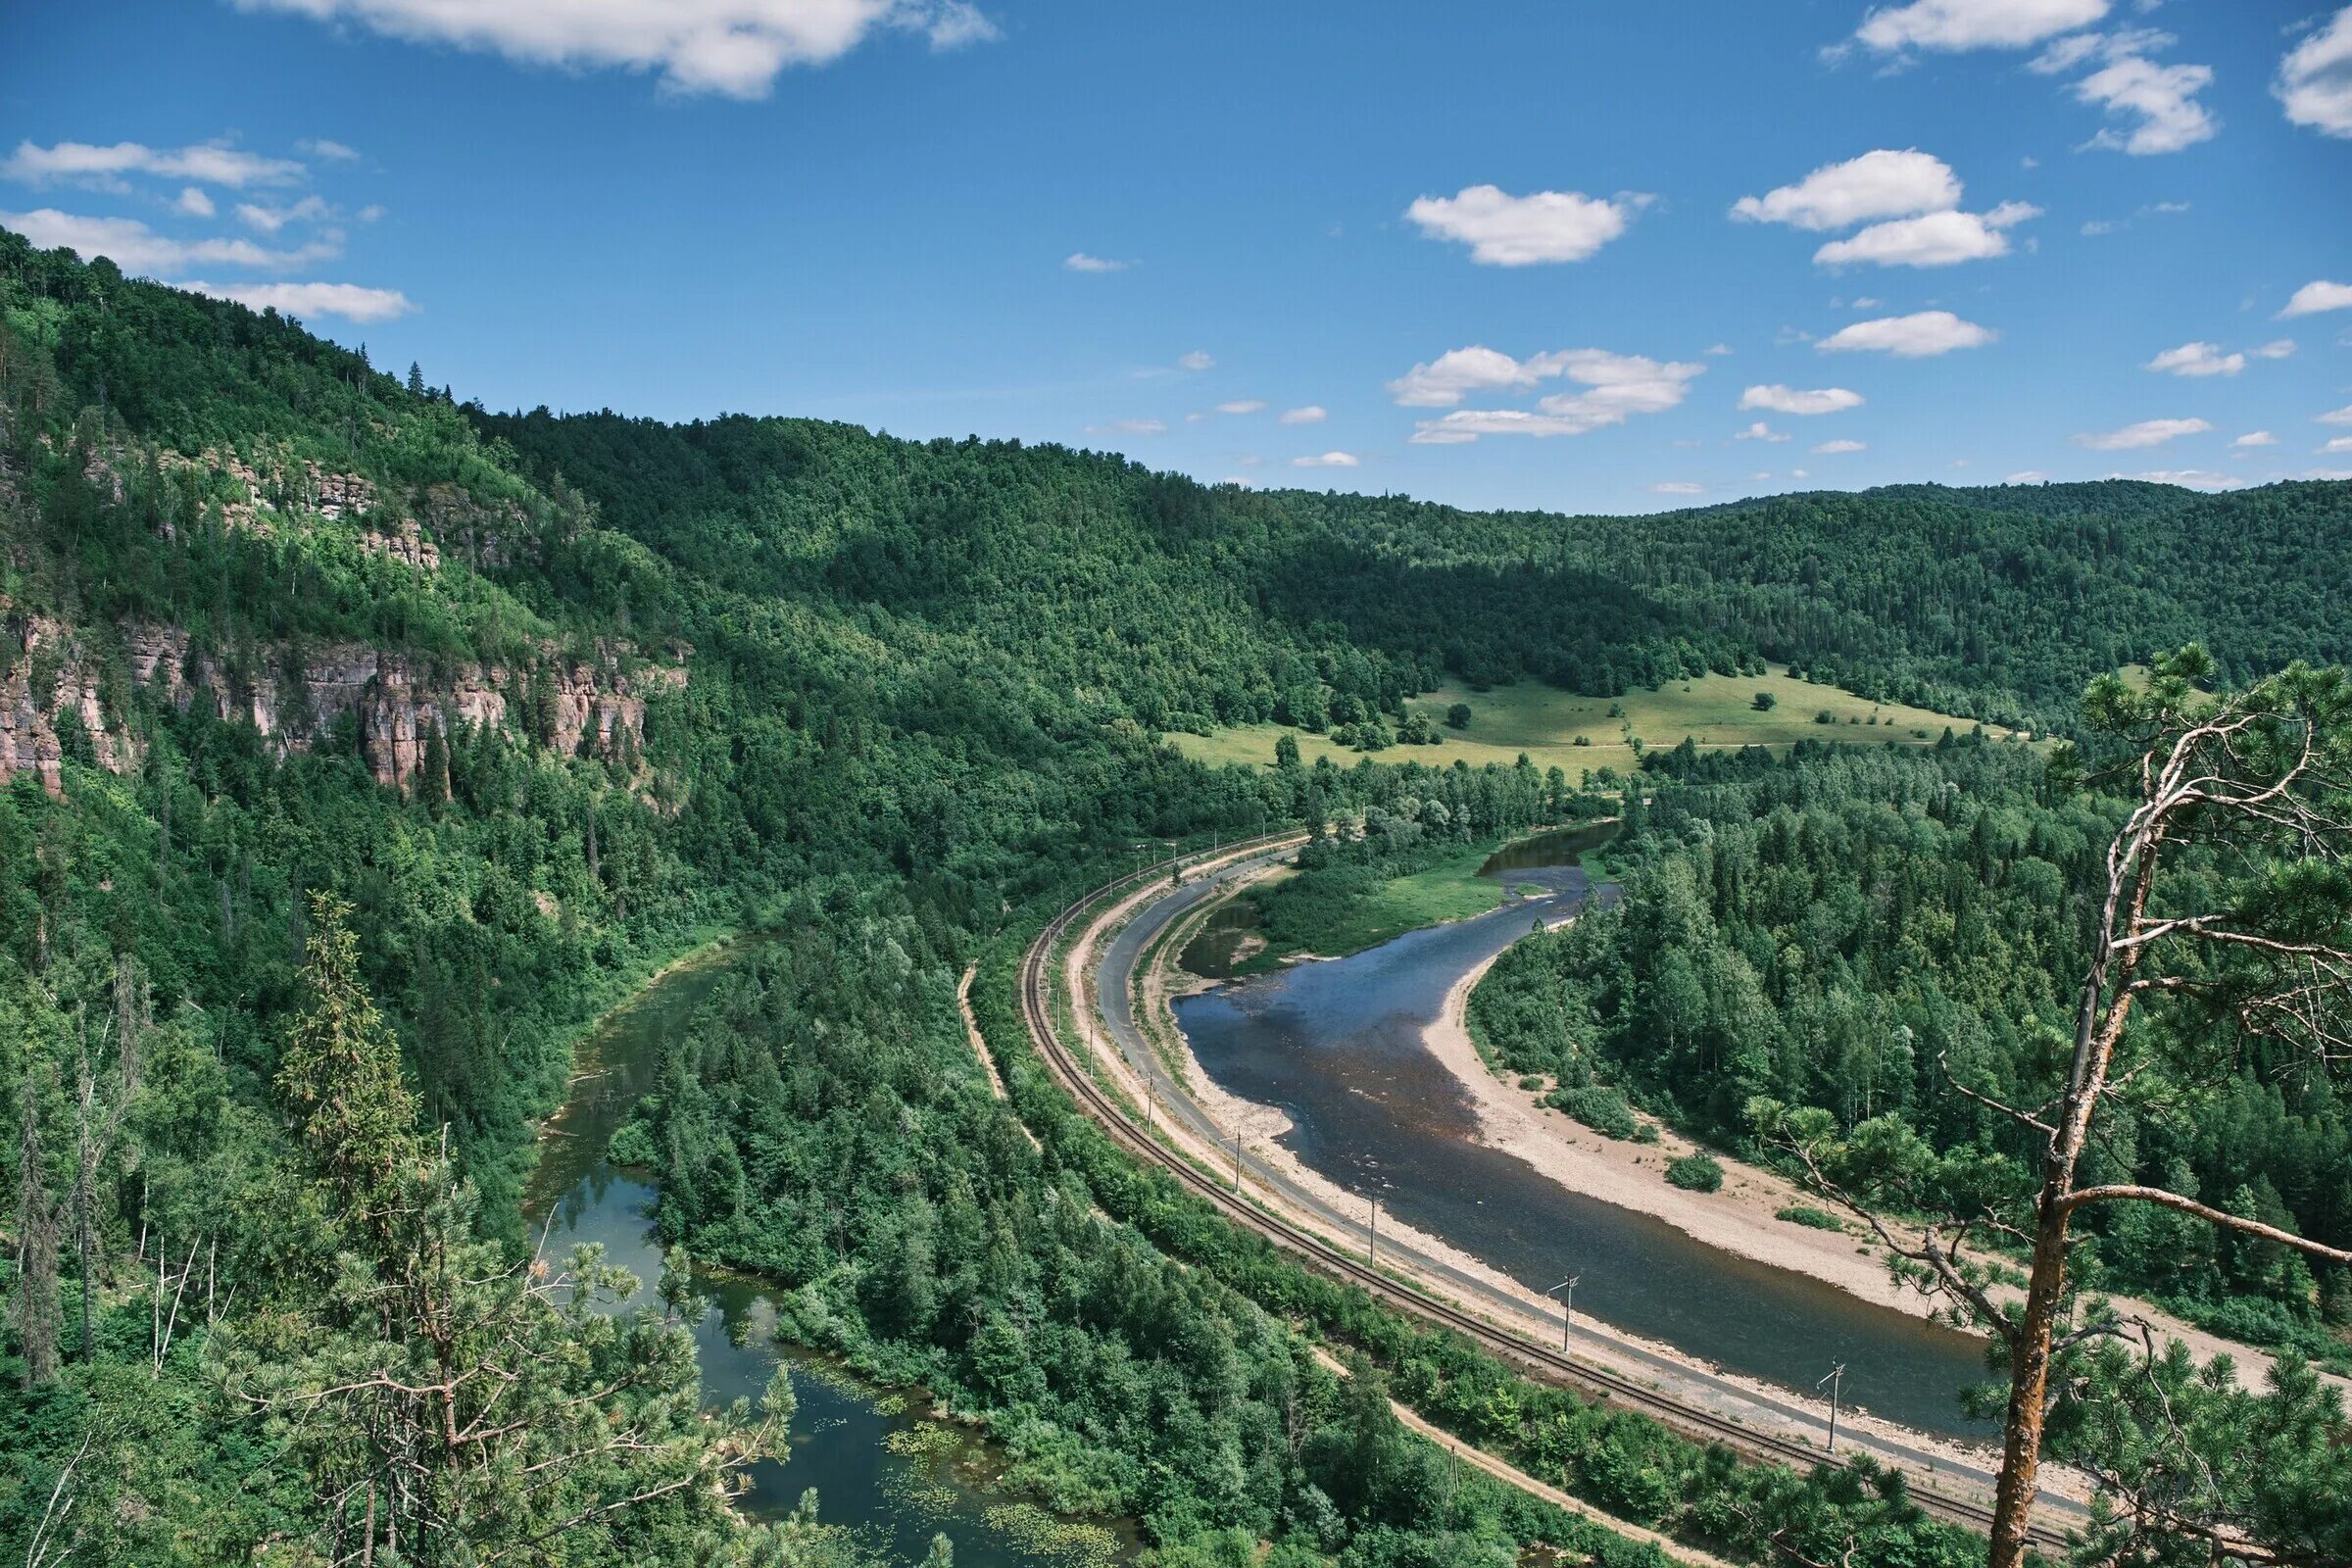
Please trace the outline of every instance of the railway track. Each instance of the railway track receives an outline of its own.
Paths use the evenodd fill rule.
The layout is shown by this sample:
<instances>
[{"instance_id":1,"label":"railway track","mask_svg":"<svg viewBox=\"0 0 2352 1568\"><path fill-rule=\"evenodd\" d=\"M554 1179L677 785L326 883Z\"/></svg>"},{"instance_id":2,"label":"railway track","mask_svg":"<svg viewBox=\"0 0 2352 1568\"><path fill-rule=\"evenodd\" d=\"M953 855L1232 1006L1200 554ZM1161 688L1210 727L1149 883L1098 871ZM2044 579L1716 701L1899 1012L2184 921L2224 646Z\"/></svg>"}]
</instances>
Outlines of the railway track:
<instances>
[{"instance_id":1,"label":"railway track","mask_svg":"<svg viewBox=\"0 0 2352 1568\"><path fill-rule=\"evenodd\" d=\"M1231 1221L1257 1233L1317 1267L1427 1322L1452 1330L1542 1378L1641 1411L1688 1438L1721 1445L1751 1459L1810 1468L1826 1456L1808 1445L1754 1429L1666 1395L1632 1378L1577 1359L1494 1324L1432 1293L1386 1274L1321 1236L1247 1201L1151 1135L1074 1055L1054 1024L1051 972L1054 951L1074 924L1107 900L1160 877L1198 856L1160 862L1100 886L1056 914L1022 956L1022 1013L1034 1045L1064 1091L1123 1148L1161 1168ZM1979 1531L1990 1530L1991 1508L1978 1499L1936 1489L1928 1480L1909 1475L1911 1495L1933 1516ZM1225 846L1208 858L1279 848L1297 835L1277 834ZM2065 1546L2065 1534L2036 1520L2030 1542L2048 1552Z\"/></svg>"}]
</instances>

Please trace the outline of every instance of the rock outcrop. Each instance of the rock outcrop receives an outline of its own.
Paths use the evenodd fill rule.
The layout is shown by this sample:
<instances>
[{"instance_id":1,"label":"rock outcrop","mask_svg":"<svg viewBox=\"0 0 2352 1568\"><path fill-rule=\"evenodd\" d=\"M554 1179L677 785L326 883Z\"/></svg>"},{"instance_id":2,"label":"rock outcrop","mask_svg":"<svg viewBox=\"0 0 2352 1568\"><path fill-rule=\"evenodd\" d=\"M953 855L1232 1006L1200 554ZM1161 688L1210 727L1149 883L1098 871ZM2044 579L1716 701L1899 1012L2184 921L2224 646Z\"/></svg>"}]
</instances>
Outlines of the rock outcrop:
<instances>
[{"instance_id":1,"label":"rock outcrop","mask_svg":"<svg viewBox=\"0 0 2352 1568\"><path fill-rule=\"evenodd\" d=\"M378 783L408 789L424 766L430 736L457 728L498 728L524 735L562 754L621 758L641 748L647 699L685 686L684 663L639 663L620 646L604 650L593 660L564 660L549 648L544 659L520 665L464 663L453 670L427 671L404 657L357 644L329 644L310 650L297 670L283 658L266 671L234 673L211 653L192 653L187 633L175 627L136 626L123 635L124 672L130 682L183 712L200 703L222 720L249 722L281 756L319 745L347 715L356 717L361 750ZM83 643L55 621L33 616L23 628L24 650L0 684L0 776L34 771L54 795L61 787L65 735L77 721L97 764L119 774L138 765L141 749L102 698L103 670Z\"/></svg>"}]
</instances>

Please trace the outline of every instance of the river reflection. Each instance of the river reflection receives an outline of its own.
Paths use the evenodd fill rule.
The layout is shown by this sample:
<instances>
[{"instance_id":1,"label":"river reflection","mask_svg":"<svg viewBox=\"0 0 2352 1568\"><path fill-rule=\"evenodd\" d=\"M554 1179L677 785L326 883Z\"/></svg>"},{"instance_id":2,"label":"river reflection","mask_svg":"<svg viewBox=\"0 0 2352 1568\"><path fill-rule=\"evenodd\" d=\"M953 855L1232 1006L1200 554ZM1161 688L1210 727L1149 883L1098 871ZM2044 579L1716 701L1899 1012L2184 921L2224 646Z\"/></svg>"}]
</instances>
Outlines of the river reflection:
<instances>
[{"instance_id":1,"label":"river reflection","mask_svg":"<svg viewBox=\"0 0 2352 1568\"><path fill-rule=\"evenodd\" d=\"M1985 1377L1981 1349L1970 1338L1788 1272L1709 1249L1675 1227L1574 1192L1507 1153L1476 1144L1473 1105L1421 1039L1450 988L1479 963L1596 892L1567 847L1551 847L1552 864L1501 863L1494 871L1515 886L1538 882L1547 890L1471 919L1410 933L1346 959L1305 963L1178 1000L1176 1016L1204 1071L1228 1093L1282 1109L1294 1125L1282 1142L1307 1166L1360 1196L1379 1195L1384 1209L1539 1291L1578 1272L1577 1312L1792 1391L1807 1391L1836 1362L1847 1364L1846 1396L1878 1414L1928 1431L1975 1437L1988 1430L1962 1417L1957 1391Z\"/></svg>"}]
</instances>

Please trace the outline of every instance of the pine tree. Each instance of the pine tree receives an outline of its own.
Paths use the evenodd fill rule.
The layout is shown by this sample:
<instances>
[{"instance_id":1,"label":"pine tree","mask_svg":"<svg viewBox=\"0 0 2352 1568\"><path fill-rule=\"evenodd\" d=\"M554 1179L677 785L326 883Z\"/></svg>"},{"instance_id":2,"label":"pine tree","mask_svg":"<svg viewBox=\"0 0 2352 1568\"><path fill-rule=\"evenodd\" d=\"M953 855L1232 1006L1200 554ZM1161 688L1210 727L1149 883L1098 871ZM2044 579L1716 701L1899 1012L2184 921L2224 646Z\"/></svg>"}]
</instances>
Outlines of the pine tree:
<instances>
[{"instance_id":1,"label":"pine tree","mask_svg":"<svg viewBox=\"0 0 2352 1568\"><path fill-rule=\"evenodd\" d=\"M407 381L407 389L410 394L421 398L426 394L426 388L418 364L413 361L408 372Z\"/></svg>"}]
</instances>

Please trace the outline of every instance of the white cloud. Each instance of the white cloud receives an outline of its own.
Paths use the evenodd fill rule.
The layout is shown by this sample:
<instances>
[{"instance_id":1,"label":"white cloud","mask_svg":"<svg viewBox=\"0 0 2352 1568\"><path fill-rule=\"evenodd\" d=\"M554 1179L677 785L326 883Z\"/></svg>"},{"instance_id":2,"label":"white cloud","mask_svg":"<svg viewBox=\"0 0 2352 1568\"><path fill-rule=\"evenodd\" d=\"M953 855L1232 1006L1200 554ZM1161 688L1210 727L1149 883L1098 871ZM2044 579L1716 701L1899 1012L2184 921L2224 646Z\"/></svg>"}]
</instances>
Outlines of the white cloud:
<instances>
[{"instance_id":1,"label":"white cloud","mask_svg":"<svg viewBox=\"0 0 2352 1568\"><path fill-rule=\"evenodd\" d=\"M1735 440L1753 440L1769 443L1785 442L1791 438L1787 433L1775 431L1764 421L1758 419L1735 434Z\"/></svg>"},{"instance_id":2,"label":"white cloud","mask_svg":"<svg viewBox=\"0 0 2352 1568\"><path fill-rule=\"evenodd\" d=\"M2214 427L2203 418L2162 418L2143 420L2112 431L2077 433L2072 439L2075 444L2096 451L2141 450L2162 445L2181 436L2208 432Z\"/></svg>"},{"instance_id":3,"label":"white cloud","mask_svg":"<svg viewBox=\"0 0 2352 1568\"><path fill-rule=\"evenodd\" d=\"M2352 137L2352 6L2346 6L2325 25L2313 31L2282 58L2273 87L2290 122L2335 137Z\"/></svg>"},{"instance_id":4,"label":"white cloud","mask_svg":"<svg viewBox=\"0 0 2352 1568\"><path fill-rule=\"evenodd\" d=\"M2281 319L2352 307L2352 284L2324 280L2313 280L2298 289L2284 308L2278 315Z\"/></svg>"},{"instance_id":5,"label":"white cloud","mask_svg":"<svg viewBox=\"0 0 2352 1568\"><path fill-rule=\"evenodd\" d=\"M2318 451L2322 455L2332 455L2342 453L2352 453L2352 435L2329 438Z\"/></svg>"},{"instance_id":6,"label":"white cloud","mask_svg":"<svg viewBox=\"0 0 2352 1568\"><path fill-rule=\"evenodd\" d=\"M1448 408L1459 404L1469 392L1529 389L1548 379L1564 377L1589 390L1549 395L1539 402L1541 416L1514 411L1481 411L1470 416L1424 422L1414 440L1440 444L1482 433L1574 434L1622 422L1631 415L1664 412L1682 402L1689 381L1705 371L1702 365L1583 349L1538 354L1523 362L1480 345L1451 351L1388 384L1399 406Z\"/></svg>"},{"instance_id":7,"label":"white cloud","mask_svg":"<svg viewBox=\"0 0 2352 1568\"><path fill-rule=\"evenodd\" d=\"M1705 486L1691 481L1667 481L1654 484L1650 487L1653 493L1665 495L1696 495L1704 493Z\"/></svg>"},{"instance_id":8,"label":"white cloud","mask_svg":"<svg viewBox=\"0 0 2352 1568\"><path fill-rule=\"evenodd\" d=\"M1415 365L1405 375L1387 383L1397 405L1407 407L1451 407L1459 404L1469 392L1530 387L1554 370L1540 368L1548 357L1539 355L1523 365L1511 357L1478 344L1446 352L1433 362Z\"/></svg>"},{"instance_id":9,"label":"white cloud","mask_svg":"<svg viewBox=\"0 0 2352 1568\"><path fill-rule=\"evenodd\" d=\"M2029 469L2009 474L2002 480L2004 484L2030 484L2045 482L2050 476L2042 470L2033 470Z\"/></svg>"},{"instance_id":10,"label":"white cloud","mask_svg":"<svg viewBox=\"0 0 2352 1568\"><path fill-rule=\"evenodd\" d=\"M1084 433L1090 435L1152 435L1164 433L1167 427L1164 421L1154 418L1125 418L1084 427Z\"/></svg>"},{"instance_id":11,"label":"white cloud","mask_svg":"<svg viewBox=\"0 0 2352 1568\"><path fill-rule=\"evenodd\" d=\"M1914 0L1909 4L1870 10L1855 33L1856 40L1877 51L1894 53L1913 49L1958 51L1982 48L2022 48L2100 21L2109 10L2109 0Z\"/></svg>"},{"instance_id":12,"label":"white cloud","mask_svg":"<svg viewBox=\"0 0 2352 1568\"><path fill-rule=\"evenodd\" d=\"M2251 358L2266 360L2279 360L2291 357L2296 351L2297 346L2293 339L2281 338L2265 343L2247 351Z\"/></svg>"},{"instance_id":13,"label":"white cloud","mask_svg":"<svg viewBox=\"0 0 2352 1568\"><path fill-rule=\"evenodd\" d=\"M2316 416L2316 422L2332 426L2352 426L2352 404Z\"/></svg>"},{"instance_id":14,"label":"white cloud","mask_svg":"<svg viewBox=\"0 0 2352 1568\"><path fill-rule=\"evenodd\" d=\"M1998 334L1987 328L1965 320L1947 311L1931 311L1853 323L1820 341L1817 347L1824 352L1863 351L1887 353L1902 358L1934 357L1956 349L1975 348L1994 341Z\"/></svg>"},{"instance_id":15,"label":"white cloud","mask_svg":"<svg viewBox=\"0 0 2352 1568\"><path fill-rule=\"evenodd\" d=\"M1719 342L1702 351L1709 357L1729 357L1735 352L1728 343Z\"/></svg>"},{"instance_id":16,"label":"white cloud","mask_svg":"<svg viewBox=\"0 0 2352 1568\"><path fill-rule=\"evenodd\" d=\"M210 219L216 215L216 207L211 197L199 187L189 186L184 188L174 202L174 210L185 216Z\"/></svg>"},{"instance_id":17,"label":"white cloud","mask_svg":"<svg viewBox=\"0 0 2352 1568\"><path fill-rule=\"evenodd\" d=\"M326 162L343 162L355 160L360 156L356 150L338 141L324 138L313 138L297 142L297 150L308 156Z\"/></svg>"},{"instance_id":18,"label":"white cloud","mask_svg":"<svg viewBox=\"0 0 2352 1568\"><path fill-rule=\"evenodd\" d=\"M1215 406L1215 413L1232 416L1248 415L1261 412L1268 406L1263 400L1250 399L1226 401Z\"/></svg>"},{"instance_id":19,"label":"white cloud","mask_svg":"<svg viewBox=\"0 0 2352 1568\"><path fill-rule=\"evenodd\" d=\"M266 158L220 143L198 144L174 149L160 149L129 141L105 146L68 141L44 148L24 139L0 168L0 176L37 184L51 180L106 184L119 181L121 174L136 173L238 188L291 183L303 176L303 166L295 161Z\"/></svg>"},{"instance_id":20,"label":"white cloud","mask_svg":"<svg viewBox=\"0 0 2352 1568\"><path fill-rule=\"evenodd\" d=\"M1359 460L1351 454L1342 451L1331 451L1318 455L1300 456L1291 460L1291 466L1303 468L1322 467L1353 467L1359 466Z\"/></svg>"},{"instance_id":21,"label":"white cloud","mask_svg":"<svg viewBox=\"0 0 2352 1568\"><path fill-rule=\"evenodd\" d=\"M1491 183L1467 187L1451 197L1419 197L1404 214L1429 236L1468 244L1475 263L1507 267L1582 261L1624 232L1631 216L1647 198L1599 199L1574 192L1541 191L1523 197L1509 195Z\"/></svg>"},{"instance_id":22,"label":"white cloud","mask_svg":"<svg viewBox=\"0 0 2352 1568\"><path fill-rule=\"evenodd\" d=\"M2141 481L2168 484L2212 492L2242 488L2247 482L2235 476L2200 469L2143 471L2127 476ZM2127 477L2119 474L2109 477Z\"/></svg>"},{"instance_id":23,"label":"white cloud","mask_svg":"<svg viewBox=\"0 0 2352 1568\"><path fill-rule=\"evenodd\" d=\"M381 219L385 214L385 208L379 204L370 204L359 208L355 216L363 222L373 222Z\"/></svg>"},{"instance_id":24,"label":"white cloud","mask_svg":"<svg viewBox=\"0 0 2352 1568\"><path fill-rule=\"evenodd\" d=\"M1809 450L1816 455L1838 455L1854 453L1867 450L1866 443L1858 440L1840 438L1820 443Z\"/></svg>"},{"instance_id":25,"label":"white cloud","mask_svg":"<svg viewBox=\"0 0 2352 1568\"><path fill-rule=\"evenodd\" d=\"M186 242L157 234L136 219L83 217L46 208L19 214L0 213L0 224L21 233L37 249L71 248L85 259L106 256L126 272L151 275L199 264L283 270L339 256L341 247L328 237L294 251L270 251L242 238L209 238Z\"/></svg>"},{"instance_id":26,"label":"white cloud","mask_svg":"<svg viewBox=\"0 0 2352 1568\"><path fill-rule=\"evenodd\" d=\"M2085 32L2056 39L2028 64L2027 70L2041 74L2060 74L2093 61L2103 61L2159 51L2178 42L2174 36L2157 29L2125 29L2111 33Z\"/></svg>"},{"instance_id":27,"label":"white cloud","mask_svg":"<svg viewBox=\"0 0 2352 1568\"><path fill-rule=\"evenodd\" d=\"M2117 231L2125 225L2114 220L2087 220L2080 225L2079 233L2084 237L2098 237Z\"/></svg>"},{"instance_id":28,"label":"white cloud","mask_svg":"<svg viewBox=\"0 0 2352 1568\"><path fill-rule=\"evenodd\" d=\"M1860 394L1844 388L1796 389L1783 384L1751 385L1742 393L1739 406L1741 411L1759 410L1792 416L1817 416L1842 412L1862 406L1865 400Z\"/></svg>"},{"instance_id":29,"label":"white cloud","mask_svg":"<svg viewBox=\"0 0 2352 1568\"><path fill-rule=\"evenodd\" d=\"M400 291L342 283L303 282L219 284L200 280L185 280L172 285L183 289L231 300L256 310L274 309L283 315L302 317L334 316L360 322L381 321L410 314L417 308Z\"/></svg>"},{"instance_id":30,"label":"white cloud","mask_svg":"<svg viewBox=\"0 0 2352 1568\"><path fill-rule=\"evenodd\" d=\"M2233 450L2248 450L2276 445L2278 438L2268 430L2256 430L2234 438L2230 444Z\"/></svg>"},{"instance_id":31,"label":"white cloud","mask_svg":"<svg viewBox=\"0 0 2352 1568\"><path fill-rule=\"evenodd\" d=\"M1947 210L1871 224L1848 238L1826 243L1815 253L1815 263L1827 266L1867 263L1885 266L1937 267L2006 255L2010 249L2005 229L2040 215L2041 209L2027 203L2008 201L1982 215Z\"/></svg>"},{"instance_id":32,"label":"white cloud","mask_svg":"<svg viewBox=\"0 0 2352 1568\"><path fill-rule=\"evenodd\" d=\"M1754 221L1777 222L1813 230L1840 228L1858 222L1957 208L1962 195L1962 184L1942 160L1914 148L1900 151L1879 149L1842 163L1822 166L1794 184L1775 188L1761 197L1743 196L1731 208L1733 218Z\"/></svg>"},{"instance_id":33,"label":"white cloud","mask_svg":"<svg viewBox=\"0 0 2352 1568\"><path fill-rule=\"evenodd\" d=\"M1179 357L1177 366L1184 370L1196 372L1203 371L1213 367L1215 362L1210 354L1202 350L1193 350Z\"/></svg>"},{"instance_id":34,"label":"white cloud","mask_svg":"<svg viewBox=\"0 0 2352 1568\"><path fill-rule=\"evenodd\" d=\"M1696 363L1665 362L1594 349L1570 350L1535 356L1521 363L1488 349L1454 351L1390 384L1404 406L1444 407L1460 401L1464 391L1532 386L1542 380L1563 377L1583 390L1556 392L1540 399L1535 410L1457 410L1439 418L1420 422L1411 440L1418 444L1455 444L1485 435L1519 434L1541 437L1581 434L1624 422L1633 416L1665 412L1682 403L1690 381L1706 368Z\"/></svg>"},{"instance_id":35,"label":"white cloud","mask_svg":"<svg viewBox=\"0 0 2352 1568\"><path fill-rule=\"evenodd\" d=\"M2110 117L2138 117L2127 135L2106 127L2093 138L2091 145L2141 155L2173 153L2214 137L2217 122L2194 97L2213 80L2212 68L2199 65L2159 65L2134 55L2119 59L2077 83L2074 90L2080 101L2104 107Z\"/></svg>"},{"instance_id":36,"label":"white cloud","mask_svg":"<svg viewBox=\"0 0 2352 1568\"><path fill-rule=\"evenodd\" d=\"M2217 344L2201 341L2192 341L2158 354L2145 365L2146 369L2187 377L2235 376L2245 368L2246 356L2241 353L2223 353Z\"/></svg>"},{"instance_id":37,"label":"white cloud","mask_svg":"<svg viewBox=\"0 0 2352 1568\"><path fill-rule=\"evenodd\" d=\"M1124 270L1132 264L1126 261L1098 257L1081 251L1072 253L1064 259L1064 270L1084 273L1106 273Z\"/></svg>"},{"instance_id":38,"label":"white cloud","mask_svg":"<svg viewBox=\"0 0 2352 1568\"><path fill-rule=\"evenodd\" d=\"M1294 426L1321 422L1327 417L1327 410L1314 404L1285 410L1278 417L1278 423Z\"/></svg>"},{"instance_id":39,"label":"white cloud","mask_svg":"<svg viewBox=\"0 0 2352 1568\"><path fill-rule=\"evenodd\" d=\"M1800 467L1790 469L1790 478L1800 480L1810 478L1809 470Z\"/></svg>"},{"instance_id":40,"label":"white cloud","mask_svg":"<svg viewBox=\"0 0 2352 1568\"><path fill-rule=\"evenodd\" d=\"M258 203L239 203L235 209L236 216L250 226L268 233L275 233L290 222L315 222L333 217L333 210L318 196L310 196L285 207L272 207Z\"/></svg>"},{"instance_id":41,"label":"white cloud","mask_svg":"<svg viewBox=\"0 0 2352 1568\"><path fill-rule=\"evenodd\" d=\"M322 22L348 22L402 40L490 51L532 65L659 71L663 87L686 93L710 92L746 99L763 97L784 68L826 64L846 54L879 28L924 33L934 49L951 49L996 37L995 24L965 0L597 0L593 3L462 4L447 0L235 0L242 9L286 11Z\"/></svg>"}]
</instances>

